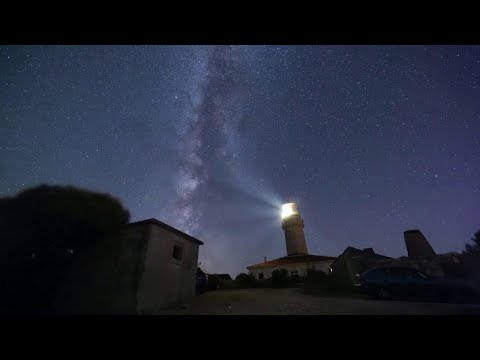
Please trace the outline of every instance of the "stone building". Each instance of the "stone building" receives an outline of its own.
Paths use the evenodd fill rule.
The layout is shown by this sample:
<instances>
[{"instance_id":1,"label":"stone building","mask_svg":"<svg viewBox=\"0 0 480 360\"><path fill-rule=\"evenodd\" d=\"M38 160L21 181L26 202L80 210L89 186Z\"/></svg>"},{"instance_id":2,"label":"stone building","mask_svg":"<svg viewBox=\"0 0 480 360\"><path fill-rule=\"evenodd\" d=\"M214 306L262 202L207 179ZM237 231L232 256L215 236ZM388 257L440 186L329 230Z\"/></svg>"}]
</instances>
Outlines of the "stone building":
<instances>
[{"instance_id":1,"label":"stone building","mask_svg":"<svg viewBox=\"0 0 480 360\"><path fill-rule=\"evenodd\" d=\"M363 250L348 246L345 250L330 266L330 274L335 275L337 279L347 284L352 284L356 274L361 273L374 266L385 264L387 264L393 259L389 257L375 253L372 248L367 248Z\"/></svg>"},{"instance_id":2,"label":"stone building","mask_svg":"<svg viewBox=\"0 0 480 360\"><path fill-rule=\"evenodd\" d=\"M264 262L248 266L249 274L253 275L256 279L266 279L271 277L273 271L283 269L287 270L290 277L301 277L306 276L308 270L328 272L330 266L336 257L314 255L308 254L304 233L304 223L298 211L296 204L292 203L282 205L282 227L284 231L287 251L287 256L269 261L264 258Z\"/></svg>"},{"instance_id":3,"label":"stone building","mask_svg":"<svg viewBox=\"0 0 480 360\"><path fill-rule=\"evenodd\" d=\"M143 243L142 250L137 260L140 268L136 296L137 302L136 306L137 312L148 311L175 302L187 301L195 295L195 289L199 247L203 242L181 231L155 219L150 219L130 224L128 231L129 240Z\"/></svg>"},{"instance_id":4,"label":"stone building","mask_svg":"<svg viewBox=\"0 0 480 360\"><path fill-rule=\"evenodd\" d=\"M400 257L391 261L390 265L395 266L404 266L413 268L418 270L429 276L438 277L446 277L453 278L463 276L463 270L461 254L452 252L441 254L437 254L431 245L421 231L417 229L404 231L404 240L408 256Z\"/></svg>"},{"instance_id":5,"label":"stone building","mask_svg":"<svg viewBox=\"0 0 480 360\"><path fill-rule=\"evenodd\" d=\"M412 258L427 257L435 257L436 254L432 247L421 231L417 229L409 230L404 232L404 236L405 244L407 249L408 257L414 259Z\"/></svg>"},{"instance_id":6,"label":"stone building","mask_svg":"<svg viewBox=\"0 0 480 360\"><path fill-rule=\"evenodd\" d=\"M98 247L74 268L69 275L70 286L57 296L59 312L73 314L134 314L149 313L173 303L187 301L195 295L196 277L199 247L203 242L154 218L128 224L118 235Z\"/></svg>"},{"instance_id":7,"label":"stone building","mask_svg":"<svg viewBox=\"0 0 480 360\"><path fill-rule=\"evenodd\" d=\"M330 271L340 279L348 283L353 283L355 275L363 272L375 266L392 266L407 267L415 269L429 276L435 277L450 278L465 277L470 272L464 264L466 262L461 254L452 252L443 254L436 254L433 248L420 230L414 229L404 231L404 238L408 256L404 256L397 258L393 258L377 254L370 248L362 250L349 247L343 252L331 266Z\"/></svg>"}]
</instances>

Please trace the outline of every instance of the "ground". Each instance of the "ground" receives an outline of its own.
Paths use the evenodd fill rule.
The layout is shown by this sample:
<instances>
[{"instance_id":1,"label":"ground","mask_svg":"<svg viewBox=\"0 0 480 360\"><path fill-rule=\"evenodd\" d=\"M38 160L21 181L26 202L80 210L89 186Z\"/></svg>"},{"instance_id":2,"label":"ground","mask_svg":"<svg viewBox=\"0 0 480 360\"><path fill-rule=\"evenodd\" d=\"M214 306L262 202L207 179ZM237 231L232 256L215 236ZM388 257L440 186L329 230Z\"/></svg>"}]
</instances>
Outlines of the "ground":
<instances>
[{"instance_id":1,"label":"ground","mask_svg":"<svg viewBox=\"0 0 480 360\"><path fill-rule=\"evenodd\" d=\"M395 314L399 315L414 314L480 314L480 305L464 304L425 303L417 302L389 301L381 301L363 298L354 298L312 295L303 294L299 288L291 288L287 289L257 289L223 290L208 292L196 297L190 304L158 312L158 314L203 315L293 315L380 315Z\"/></svg>"}]
</instances>

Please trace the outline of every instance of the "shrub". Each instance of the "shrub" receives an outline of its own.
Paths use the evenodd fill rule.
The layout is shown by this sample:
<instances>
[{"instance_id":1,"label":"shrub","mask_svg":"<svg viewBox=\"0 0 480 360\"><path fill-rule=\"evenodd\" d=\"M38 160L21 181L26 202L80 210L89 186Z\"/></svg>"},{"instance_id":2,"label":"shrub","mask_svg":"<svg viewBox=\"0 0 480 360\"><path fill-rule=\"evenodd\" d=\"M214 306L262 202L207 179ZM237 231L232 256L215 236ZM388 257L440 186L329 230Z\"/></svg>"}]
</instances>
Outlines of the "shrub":
<instances>
[{"instance_id":1,"label":"shrub","mask_svg":"<svg viewBox=\"0 0 480 360\"><path fill-rule=\"evenodd\" d=\"M55 298L75 284L71 279L73 267L79 263L90 264L94 262L93 253L109 247L116 239L115 235L129 220L130 215L119 200L109 195L69 186L43 185L22 191L12 198L0 198L0 272L3 276L0 282L0 310L10 313L31 314L56 313ZM93 274L83 270L82 275L93 286L96 282L89 277Z\"/></svg>"},{"instance_id":2,"label":"shrub","mask_svg":"<svg viewBox=\"0 0 480 360\"><path fill-rule=\"evenodd\" d=\"M255 283L254 287L259 288L271 288L272 286L271 278L266 279L256 280L255 279Z\"/></svg>"},{"instance_id":3,"label":"shrub","mask_svg":"<svg viewBox=\"0 0 480 360\"><path fill-rule=\"evenodd\" d=\"M290 283L287 270L286 269L283 269L279 270L275 270L272 272L271 283L272 287L277 288L282 288L287 287L291 284Z\"/></svg>"},{"instance_id":4,"label":"shrub","mask_svg":"<svg viewBox=\"0 0 480 360\"><path fill-rule=\"evenodd\" d=\"M307 270L307 275L305 279L305 282L316 282L324 280L328 277L327 274L321 271L317 271L310 269Z\"/></svg>"},{"instance_id":5,"label":"shrub","mask_svg":"<svg viewBox=\"0 0 480 360\"><path fill-rule=\"evenodd\" d=\"M208 276L207 285L207 290L210 291L217 290L219 287L220 289L220 280L217 276L211 275Z\"/></svg>"},{"instance_id":6,"label":"shrub","mask_svg":"<svg viewBox=\"0 0 480 360\"><path fill-rule=\"evenodd\" d=\"M308 293L315 293L329 295L349 295L355 292L354 286L348 282L346 282L339 277L331 274L328 275L320 271L309 271L303 287L304 291Z\"/></svg>"},{"instance_id":7,"label":"shrub","mask_svg":"<svg viewBox=\"0 0 480 360\"><path fill-rule=\"evenodd\" d=\"M236 287L241 288L250 288L255 287L256 283L256 281L253 275L246 274L244 273L240 273L235 279L235 283Z\"/></svg>"},{"instance_id":8,"label":"shrub","mask_svg":"<svg viewBox=\"0 0 480 360\"><path fill-rule=\"evenodd\" d=\"M220 285L220 289L234 289L235 287L235 282L232 280L221 280Z\"/></svg>"}]
</instances>

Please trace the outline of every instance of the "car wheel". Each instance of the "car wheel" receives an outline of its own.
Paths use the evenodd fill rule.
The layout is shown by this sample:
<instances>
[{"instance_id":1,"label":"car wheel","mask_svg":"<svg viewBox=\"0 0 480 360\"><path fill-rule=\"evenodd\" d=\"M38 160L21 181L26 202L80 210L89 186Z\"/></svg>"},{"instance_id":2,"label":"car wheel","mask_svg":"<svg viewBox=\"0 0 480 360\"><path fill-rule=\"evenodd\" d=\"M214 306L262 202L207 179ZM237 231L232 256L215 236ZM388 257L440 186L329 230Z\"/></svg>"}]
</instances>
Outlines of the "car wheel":
<instances>
[{"instance_id":1,"label":"car wheel","mask_svg":"<svg viewBox=\"0 0 480 360\"><path fill-rule=\"evenodd\" d=\"M381 289L377 291L377 298L381 299L382 300L387 300L391 299L391 295L389 291L386 289Z\"/></svg>"}]
</instances>

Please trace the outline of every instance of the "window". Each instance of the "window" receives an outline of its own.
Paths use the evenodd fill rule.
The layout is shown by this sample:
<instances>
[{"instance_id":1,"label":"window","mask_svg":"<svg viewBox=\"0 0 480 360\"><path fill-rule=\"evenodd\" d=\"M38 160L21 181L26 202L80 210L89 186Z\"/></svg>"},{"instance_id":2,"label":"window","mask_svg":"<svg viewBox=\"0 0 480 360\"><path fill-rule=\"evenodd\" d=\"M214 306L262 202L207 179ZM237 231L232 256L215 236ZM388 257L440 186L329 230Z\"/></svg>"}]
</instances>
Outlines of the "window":
<instances>
[{"instance_id":1,"label":"window","mask_svg":"<svg viewBox=\"0 0 480 360\"><path fill-rule=\"evenodd\" d=\"M412 279L416 279L417 278L417 274L418 272L414 269L407 268L409 269L404 269L404 271L408 280Z\"/></svg>"},{"instance_id":2,"label":"window","mask_svg":"<svg viewBox=\"0 0 480 360\"><path fill-rule=\"evenodd\" d=\"M408 269L401 268L397 268L391 267L389 273L389 278L391 282L407 282L410 276L413 272Z\"/></svg>"},{"instance_id":3,"label":"window","mask_svg":"<svg viewBox=\"0 0 480 360\"><path fill-rule=\"evenodd\" d=\"M386 269L382 268L376 268L365 272L364 277L367 281L378 282L382 282L386 280Z\"/></svg>"},{"instance_id":4,"label":"window","mask_svg":"<svg viewBox=\"0 0 480 360\"><path fill-rule=\"evenodd\" d=\"M259 279L264 279L264 274L263 273L259 273Z\"/></svg>"},{"instance_id":5,"label":"window","mask_svg":"<svg viewBox=\"0 0 480 360\"><path fill-rule=\"evenodd\" d=\"M416 272L413 277L413 279L417 280L421 280L421 281L429 279L425 275L419 272Z\"/></svg>"},{"instance_id":6,"label":"window","mask_svg":"<svg viewBox=\"0 0 480 360\"><path fill-rule=\"evenodd\" d=\"M183 250L183 246L175 244L174 243L173 252L173 258L178 261L180 261L182 260Z\"/></svg>"},{"instance_id":7,"label":"window","mask_svg":"<svg viewBox=\"0 0 480 360\"><path fill-rule=\"evenodd\" d=\"M294 270L290 272L291 279L292 278L298 278L298 271Z\"/></svg>"}]
</instances>

